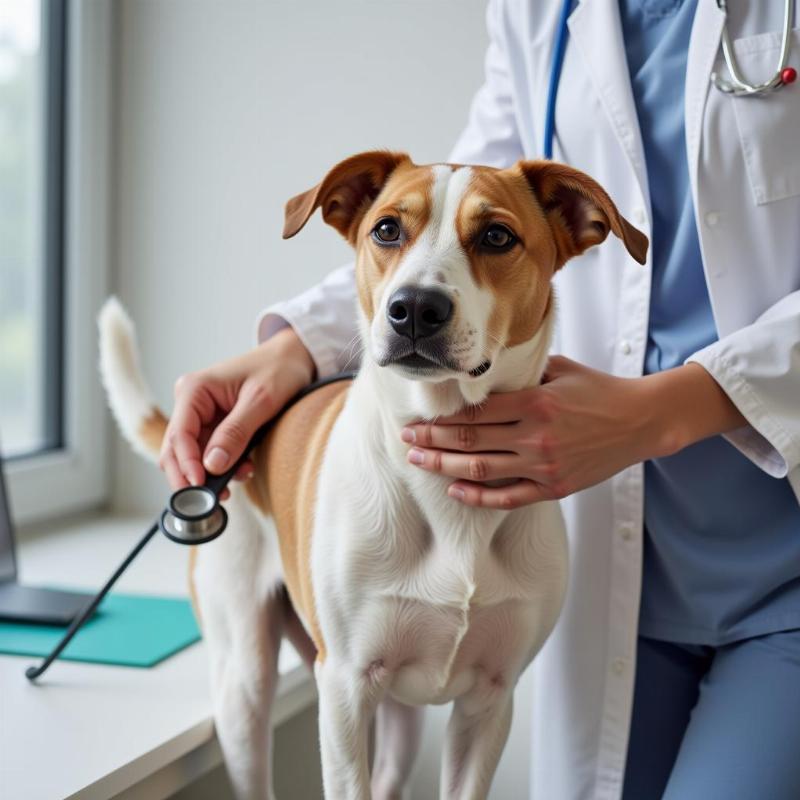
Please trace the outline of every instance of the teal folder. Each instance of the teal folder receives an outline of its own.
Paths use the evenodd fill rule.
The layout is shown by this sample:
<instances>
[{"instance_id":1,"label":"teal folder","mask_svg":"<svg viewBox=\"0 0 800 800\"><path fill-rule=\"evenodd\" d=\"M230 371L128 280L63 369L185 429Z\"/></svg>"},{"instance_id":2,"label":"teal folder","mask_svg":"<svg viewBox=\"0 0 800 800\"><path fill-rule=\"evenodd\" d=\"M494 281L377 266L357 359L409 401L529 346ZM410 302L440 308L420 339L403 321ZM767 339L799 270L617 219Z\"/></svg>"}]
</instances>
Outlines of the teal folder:
<instances>
[{"instance_id":1,"label":"teal folder","mask_svg":"<svg viewBox=\"0 0 800 800\"><path fill-rule=\"evenodd\" d=\"M82 628L59 657L67 660L145 668L153 666L200 639L201 635L189 601L185 599L112 593L104 600L96 613ZM13 655L46 656L66 631L65 627L0 622L0 653Z\"/></svg>"}]
</instances>

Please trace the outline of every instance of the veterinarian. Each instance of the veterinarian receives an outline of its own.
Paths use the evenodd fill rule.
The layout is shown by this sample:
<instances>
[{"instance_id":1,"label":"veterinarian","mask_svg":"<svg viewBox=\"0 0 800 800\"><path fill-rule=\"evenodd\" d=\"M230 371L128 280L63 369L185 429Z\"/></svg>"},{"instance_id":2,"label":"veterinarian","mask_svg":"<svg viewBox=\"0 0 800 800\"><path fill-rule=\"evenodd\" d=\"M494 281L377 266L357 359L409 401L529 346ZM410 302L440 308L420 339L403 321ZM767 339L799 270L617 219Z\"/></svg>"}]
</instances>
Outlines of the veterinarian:
<instances>
[{"instance_id":1,"label":"veterinarian","mask_svg":"<svg viewBox=\"0 0 800 800\"><path fill-rule=\"evenodd\" d=\"M728 77L719 44L727 23L740 71L753 82L768 80L779 60L784 3L731 0L728 18L713 0L582 0L572 12L556 110L554 158L584 170L604 185L623 213L650 236L653 245L645 269L632 261L616 239L588 253L557 278L559 329L556 350L541 388L492 397L479 411L397 432L408 444L411 463L452 476L452 501L499 508L563 497L571 546L571 581L563 616L536 663L533 793L536 799L790 800L800 791L800 373L800 83L754 97L732 97L711 84L712 71ZM161 461L173 487L203 480L204 468L219 473L238 455L252 431L311 379L352 366L355 298L352 267L345 266L302 296L268 310L259 323L260 346L248 354L183 379L176 388L176 410ZM547 87L562 3L490 2L486 77L450 161L500 166L541 155ZM489 488L469 479L509 477L497 469L495 423L514 423L519 433L513 486ZM800 36L792 31L790 64L800 67Z\"/></svg>"}]
</instances>

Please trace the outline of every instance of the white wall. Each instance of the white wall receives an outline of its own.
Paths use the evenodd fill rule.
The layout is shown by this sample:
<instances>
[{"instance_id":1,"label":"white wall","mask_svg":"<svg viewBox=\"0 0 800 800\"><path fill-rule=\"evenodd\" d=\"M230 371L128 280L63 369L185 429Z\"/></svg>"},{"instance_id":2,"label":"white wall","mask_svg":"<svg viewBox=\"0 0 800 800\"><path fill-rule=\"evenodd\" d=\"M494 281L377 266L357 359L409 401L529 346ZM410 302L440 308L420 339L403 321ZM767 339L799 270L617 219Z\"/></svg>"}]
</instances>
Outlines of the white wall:
<instances>
[{"instance_id":1,"label":"white wall","mask_svg":"<svg viewBox=\"0 0 800 800\"><path fill-rule=\"evenodd\" d=\"M284 200L316 183L335 161L365 148L386 147L408 150L419 163L444 159L466 117L470 98L480 83L486 42L483 0L429 0L378 2L363 0L252 2L241 0L122 0L117 6L118 49L114 287L138 323L145 367L160 402L168 410L176 376L248 348L256 314L263 305L302 290L349 256L348 247L316 218L294 241L280 240ZM153 512L163 501L166 489L157 470L140 462L119 442L115 449L114 500L117 509ZM529 699L521 696L512 740L493 797L506 799L526 796ZM414 797L431 798L438 773L438 751L445 710L431 710Z\"/></svg>"}]
</instances>

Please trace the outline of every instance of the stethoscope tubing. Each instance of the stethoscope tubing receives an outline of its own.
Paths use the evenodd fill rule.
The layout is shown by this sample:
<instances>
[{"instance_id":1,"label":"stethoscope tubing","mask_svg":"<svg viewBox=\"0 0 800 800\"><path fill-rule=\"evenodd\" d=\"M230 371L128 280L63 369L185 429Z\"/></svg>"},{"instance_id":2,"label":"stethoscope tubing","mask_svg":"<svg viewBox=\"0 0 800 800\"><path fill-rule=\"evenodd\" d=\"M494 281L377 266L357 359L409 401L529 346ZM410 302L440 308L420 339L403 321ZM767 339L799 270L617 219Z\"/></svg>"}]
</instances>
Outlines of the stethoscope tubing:
<instances>
[{"instance_id":1,"label":"stethoscope tubing","mask_svg":"<svg viewBox=\"0 0 800 800\"><path fill-rule=\"evenodd\" d=\"M38 667L31 666L26 670L25 675L30 681L34 681L41 676L58 657L77 633L82 626L94 613L102 601L117 581L140 552L159 530L159 524L156 520L130 552L112 575L80 614L71 624L62 638Z\"/></svg>"},{"instance_id":2,"label":"stethoscope tubing","mask_svg":"<svg viewBox=\"0 0 800 800\"><path fill-rule=\"evenodd\" d=\"M727 22L727 0L717 0L718 6L725 16L721 37L723 57L731 80L726 80L716 73L712 73L711 79L715 87L724 93L742 97L751 96L766 93L784 85L783 72L788 64L792 31L794 19L794 0L785 0L783 27L781 49L777 70L771 79L760 84L749 84L743 75L736 57Z\"/></svg>"},{"instance_id":3,"label":"stethoscope tubing","mask_svg":"<svg viewBox=\"0 0 800 800\"><path fill-rule=\"evenodd\" d=\"M37 680L61 654L83 625L94 613L104 598L141 551L161 528L160 523L162 514L156 520L121 563L115 571L78 616L70 625L61 639L38 667L30 666L24 674L32 682ZM298 392L284 407L280 413L268 421L255 432L241 455L229 469L220 475L208 475L204 486L213 492L218 504L220 495L241 466L248 458L253 449L261 443L278 418L297 402L317 389L329 384L345 380L352 380L355 376L355 372L343 372L316 381ZM181 544L201 544L213 538L202 539L189 543L169 535L169 539Z\"/></svg>"},{"instance_id":4,"label":"stethoscope tubing","mask_svg":"<svg viewBox=\"0 0 800 800\"><path fill-rule=\"evenodd\" d=\"M575 0L564 0L560 13L556 39L554 45L548 90L543 139L543 155L545 159L552 160L553 150L553 143L555 128L555 112L556 102L568 36L568 20Z\"/></svg>"}]
</instances>

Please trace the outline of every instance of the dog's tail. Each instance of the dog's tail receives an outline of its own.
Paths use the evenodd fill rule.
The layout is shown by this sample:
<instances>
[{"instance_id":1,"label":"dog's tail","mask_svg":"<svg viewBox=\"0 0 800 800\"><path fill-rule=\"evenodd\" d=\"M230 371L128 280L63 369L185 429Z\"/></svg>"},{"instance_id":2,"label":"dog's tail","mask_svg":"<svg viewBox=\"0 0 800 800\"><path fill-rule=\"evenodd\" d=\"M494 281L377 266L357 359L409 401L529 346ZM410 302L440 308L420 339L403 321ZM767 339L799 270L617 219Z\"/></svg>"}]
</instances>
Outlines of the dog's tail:
<instances>
[{"instance_id":1,"label":"dog's tail","mask_svg":"<svg viewBox=\"0 0 800 800\"><path fill-rule=\"evenodd\" d=\"M119 301L113 295L104 304L98 317L100 362L99 366L102 381L107 393L109 405L123 435L137 452L153 461L157 459L168 422L167 418L153 401L152 394L141 370L135 331L132 321Z\"/></svg>"}]
</instances>

